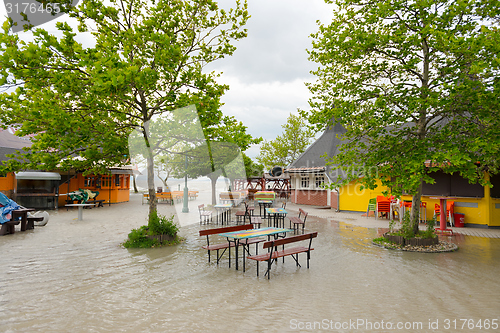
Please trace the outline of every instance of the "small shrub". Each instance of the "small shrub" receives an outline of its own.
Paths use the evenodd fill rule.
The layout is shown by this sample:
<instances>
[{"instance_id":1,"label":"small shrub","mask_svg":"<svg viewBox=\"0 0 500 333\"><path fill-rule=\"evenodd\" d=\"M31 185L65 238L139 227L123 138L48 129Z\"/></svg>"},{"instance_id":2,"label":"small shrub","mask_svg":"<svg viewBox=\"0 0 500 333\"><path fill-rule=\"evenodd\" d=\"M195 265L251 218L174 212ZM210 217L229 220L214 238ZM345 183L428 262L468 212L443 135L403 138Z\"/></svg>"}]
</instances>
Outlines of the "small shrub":
<instances>
[{"instance_id":1,"label":"small shrub","mask_svg":"<svg viewBox=\"0 0 500 333\"><path fill-rule=\"evenodd\" d=\"M165 234L174 237L177 233L179 231L179 227L175 223L173 214L169 219L165 216L159 215L154 211L149 218L148 224L150 235L163 235Z\"/></svg>"},{"instance_id":2,"label":"small shrub","mask_svg":"<svg viewBox=\"0 0 500 333\"><path fill-rule=\"evenodd\" d=\"M403 217L401 224L400 232L403 237L406 238L410 238L414 237L414 234L413 229L411 225L411 221L410 216L412 214L405 214Z\"/></svg>"},{"instance_id":3,"label":"small shrub","mask_svg":"<svg viewBox=\"0 0 500 333\"><path fill-rule=\"evenodd\" d=\"M138 229L134 229L129 233L128 238L123 244L124 247L129 248L149 248L162 245L170 245L179 244L183 239L177 236L179 229L178 225L173 221L174 217L173 215L169 218L157 214L155 210L149 217L147 226L142 226ZM167 244L162 244L156 239L149 238L148 236L155 236L158 235L168 235L175 238L174 240L166 243Z\"/></svg>"},{"instance_id":4,"label":"small shrub","mask_svg":"<svg viewBox=\"0 0 500 333\"><path fill-rule=\"evenodd\" d=\"M128 238L123 244L124 247L129 248L149 248L158 245L158 241L153 239L149 239L147 236L148 232L148 228L145 226L141 226L140 228L134 229L129 233Z\"/></svg>"},{"instance_id":5,"label":"small shrub","mask_svg":"<svg viewBox=\"0 0 500 333\"><path fill-rule=\"evenodd\" d=\"M437 220L436 222L436 217L435 215L432 219L432 220L427 221L427 229L422 233L422 237L425 238L434 238L435 236L435 227Z\"/></svg>"}]
</instances>

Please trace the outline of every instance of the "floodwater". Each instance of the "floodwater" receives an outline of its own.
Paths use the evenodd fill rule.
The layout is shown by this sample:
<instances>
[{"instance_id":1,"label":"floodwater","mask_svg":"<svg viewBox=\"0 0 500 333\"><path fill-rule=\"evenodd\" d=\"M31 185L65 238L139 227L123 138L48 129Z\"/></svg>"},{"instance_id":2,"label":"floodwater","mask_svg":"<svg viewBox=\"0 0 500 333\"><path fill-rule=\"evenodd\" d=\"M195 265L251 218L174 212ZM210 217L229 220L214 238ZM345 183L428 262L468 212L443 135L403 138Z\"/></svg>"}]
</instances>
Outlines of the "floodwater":
<instances>
[{"instance_id":1,"label":"floodwater","mask_svg":"<svg viewBox=\"0 0 500 333\"><path fill-rule=\"evenodd\" d=\"M320 235L314 241L310 269L306 268L305 256L301 257L302 268L297 268L290 257L272 268L271 279L256 276L255 262L247 263L246 273L228 267L227 256L219 265L207 263L207 253L200 248L206 241L198 236L199 224L184 224L179 233L187 239L182 245L157 249L126 249L120 246L132 228L145 224L147 205L141 205L140 196L132 196L132 202L84 211L83 221L76 221L77 212L62 210L52 214L47 226L0 238L0 332L233 332L239 330L261 332L318 331L347 332L383 332L392 331L421 332L500 331L500 240L456 235L453 239L460 247L459 252L434 254L410 253L382 249L371 244L371 239L377 236L377 230L358 227L329 220L310 218L306 229L318 231ZM171 206L161 205L160 212L166 214L172 210ZM200 202L194 201L189 204L192 212ZM193 223L198 220L195 213Z\"/></svg>"}]
</instances>

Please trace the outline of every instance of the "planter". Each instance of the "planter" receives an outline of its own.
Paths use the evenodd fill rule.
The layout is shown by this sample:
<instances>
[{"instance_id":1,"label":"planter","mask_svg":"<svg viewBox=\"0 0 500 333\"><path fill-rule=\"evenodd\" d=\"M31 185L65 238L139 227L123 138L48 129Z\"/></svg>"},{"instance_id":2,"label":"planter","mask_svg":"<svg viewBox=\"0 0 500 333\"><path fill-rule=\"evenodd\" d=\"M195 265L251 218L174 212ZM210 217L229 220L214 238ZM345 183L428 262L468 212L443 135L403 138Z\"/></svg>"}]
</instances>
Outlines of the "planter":
<instances>
[{"instance_id":1,"label":"planter","mask_svg":"<svg viewBox=\"0 0 500 333\"><path fill-rule=\"evenodd\" d=\"M146 236L150 239L155 239L160 243L164 243L169 242L175 240L176 237L174 236L172 236L165 234L161 235L148 235Z\"/></svg>"},{"instance_id":2,"label":"planter","mask_svg":"<svg viewBox=\"0 0 500 333\"><path fill-rule=\"evenodd\" d=\"M388 234L390 233L386 233L382 236L385 238L389 241L390 241L399 245L404 246L405 244L405 240L403 236L397 236Z\"/></svg>"},{"instance_id":3,"label":"planter","mask_svg":"<svg viewBox=\"0 0 500 333\"><path fill-rule=\"evenodd\" d=\"M405 241L405 245L418 246L429 246L434 245L439 243L438 237L433 237L435 238L416 238L406 239Z\"/></svg>"},{"instance_id":4,"label":"planter","mask_svg":"<svg viewBox=\"0 0 500 333\"><path fill-rule=\"evenodd\" d=\"M397 236L386 233L383 236L383 237L392 242L402 246L408 245L413 246L429 246L434 245L439 243L438 237L430 238L414 238L406 239L402 236Z\"/></svg>"}]
</instances>

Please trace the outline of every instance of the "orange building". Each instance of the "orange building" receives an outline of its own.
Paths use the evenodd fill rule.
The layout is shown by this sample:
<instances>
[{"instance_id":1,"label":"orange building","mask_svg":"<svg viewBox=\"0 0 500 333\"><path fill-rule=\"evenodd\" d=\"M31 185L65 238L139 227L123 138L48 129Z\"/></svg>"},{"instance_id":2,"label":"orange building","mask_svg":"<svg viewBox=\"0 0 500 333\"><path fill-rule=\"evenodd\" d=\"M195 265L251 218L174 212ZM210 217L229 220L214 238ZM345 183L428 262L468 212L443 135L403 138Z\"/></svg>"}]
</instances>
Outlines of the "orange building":
<instances>
[{"instance_id":1,"label":"orange building","mask_svg":"<svg viewBox=\"0 0 500 333\"><path fill-rule=\"evenodd\" d=\"M104 200L104 203L117 203L129 201L130 175L134 174L131 166L110 168L110 175L103 175L97 176L93 175L85 176L80 172L68 172L56 170L49 173L38 171L0 174L0 191L20 204L27 207L51 209L63 206L67 203L68 193L82 189L87 189L99 193L95 200ZM0 164L9 159L7 155L12 154L24 147L28 147L32 144L29 139L17 137L12 129L0 130Z\"/></svg>"}]
</instances>

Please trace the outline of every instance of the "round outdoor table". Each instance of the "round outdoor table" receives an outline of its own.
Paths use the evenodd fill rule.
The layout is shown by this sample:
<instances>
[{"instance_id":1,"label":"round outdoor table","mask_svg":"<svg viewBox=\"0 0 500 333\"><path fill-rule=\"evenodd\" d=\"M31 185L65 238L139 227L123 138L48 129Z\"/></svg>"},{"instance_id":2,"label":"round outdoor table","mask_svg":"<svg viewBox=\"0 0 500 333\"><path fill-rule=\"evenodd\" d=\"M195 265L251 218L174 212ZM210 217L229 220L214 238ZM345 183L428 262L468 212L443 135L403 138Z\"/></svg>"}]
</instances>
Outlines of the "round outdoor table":
<instances>
[{"instance_id":1,"label":"round outdoor table","mask_svg":"<svg viewBox=\"0 0 500 333\"><path fill-rule=\"evenodd\" d=\"M88 204L84 203L86 204L67 204L64 206L74 207L78 207L78 219L79 221L83 220L83 207L88 206L94 206L94 204Z\"/></svg>"}]
</instances>

